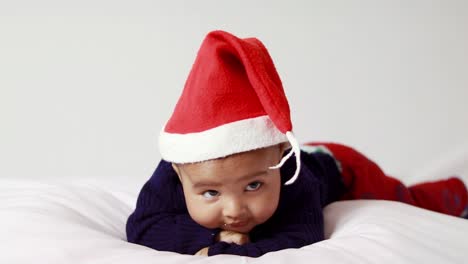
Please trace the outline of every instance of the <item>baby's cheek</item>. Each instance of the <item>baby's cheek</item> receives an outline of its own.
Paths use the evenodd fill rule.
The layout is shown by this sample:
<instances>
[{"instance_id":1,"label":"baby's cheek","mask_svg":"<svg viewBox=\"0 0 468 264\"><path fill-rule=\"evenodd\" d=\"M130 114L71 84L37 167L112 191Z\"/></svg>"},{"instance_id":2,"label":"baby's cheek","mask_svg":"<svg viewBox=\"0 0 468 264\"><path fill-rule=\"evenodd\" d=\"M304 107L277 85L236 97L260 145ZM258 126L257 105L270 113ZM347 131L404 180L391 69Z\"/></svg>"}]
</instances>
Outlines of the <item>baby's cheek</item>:
<instances>
[{"instance_id":1,"label":"baby's cheek","mask_svg":"<svg viewBox=\"0 0 468 264\"><path fill-rule=\"evenodd\" d=\"M258 201L256 201L251 204L251 210L252 212L255 216L257 223L258 224L262 223L266 221L273 215L277 208L278 202L278 198L277 198L273 196L268 196L263 199Z\"/></svg>"},{"instance_id":2,"label":"baby's cheek","mask_svg":"<svg viewBox=\"0 0 468 264\"><path fill-rule=\"evenodd\" d=\"M207 228L217 228L219 225L219 220L217 216L218 214L206 205L198 203L193 203L187 202L187 207L190 215L193 220L199 224Z\"/></svg>"}]
</instances>

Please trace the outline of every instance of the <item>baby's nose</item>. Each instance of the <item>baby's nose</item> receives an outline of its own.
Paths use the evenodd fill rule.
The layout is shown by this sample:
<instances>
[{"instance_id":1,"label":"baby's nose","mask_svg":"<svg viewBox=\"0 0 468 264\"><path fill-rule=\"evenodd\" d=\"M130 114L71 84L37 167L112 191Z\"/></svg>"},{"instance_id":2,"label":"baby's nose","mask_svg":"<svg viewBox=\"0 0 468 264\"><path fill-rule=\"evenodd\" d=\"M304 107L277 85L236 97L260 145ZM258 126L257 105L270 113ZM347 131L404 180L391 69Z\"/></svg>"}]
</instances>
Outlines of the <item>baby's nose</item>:
<instances>
[{"instance_id":1,"label":"baby's nose","mask_svg":"<svg viewBox=\"0 0 468 264\"><path fill-rule=\"evenodd\" d=\"M223 211L223 215L227 218L232 219L241 219L245 217L246 213L246 205L242 200L238 199L229 199L224 205Z\"/></svg>"}]
</instances>

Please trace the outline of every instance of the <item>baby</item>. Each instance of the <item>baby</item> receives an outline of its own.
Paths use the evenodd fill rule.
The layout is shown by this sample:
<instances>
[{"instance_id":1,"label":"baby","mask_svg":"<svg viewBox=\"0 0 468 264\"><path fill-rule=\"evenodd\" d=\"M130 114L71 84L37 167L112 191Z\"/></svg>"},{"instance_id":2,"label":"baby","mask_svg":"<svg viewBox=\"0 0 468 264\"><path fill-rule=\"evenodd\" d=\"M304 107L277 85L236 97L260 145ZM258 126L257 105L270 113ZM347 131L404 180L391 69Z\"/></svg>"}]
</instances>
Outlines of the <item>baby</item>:
<instances>
[{"instance_id":1,"label":"baby","mask_svg":"<svg viewBox=\"0 0 468 264\"><path fill-rule=\"evenodd\" d=\"M254 38L241 39L224 31L215 31L208 34L203 42L173 114L161 132L159 142L162 159L153 175L141 190L135 210L130 216L127 223L127 241L150 247L157 250L196 255L230 254L257 257L269 252L290 248L299 248L325 239L322 208L334 201L349 199L381 199L399 201L431 210L456 216L460 216L468 203L467 190L462 181L455 178L406 187L396 179L388 176L373 162L352 148L335 143L310 143L300 147L292 132L289 106L279 77L268 52L261 42Z\"/></svg>"}]
</instances>

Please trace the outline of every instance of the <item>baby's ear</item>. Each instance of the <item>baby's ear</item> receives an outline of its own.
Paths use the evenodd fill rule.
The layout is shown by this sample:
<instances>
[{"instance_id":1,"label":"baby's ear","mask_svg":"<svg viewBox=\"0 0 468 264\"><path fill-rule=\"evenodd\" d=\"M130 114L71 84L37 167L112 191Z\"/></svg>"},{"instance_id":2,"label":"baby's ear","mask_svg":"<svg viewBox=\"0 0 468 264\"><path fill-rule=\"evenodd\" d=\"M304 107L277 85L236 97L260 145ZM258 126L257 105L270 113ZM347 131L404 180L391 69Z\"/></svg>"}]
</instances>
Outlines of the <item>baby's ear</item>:
<instances>
[{"instance_id":1,"label":"baby's ear","mask_svg":"<svg viewBox=\"0 0 468 264\"><path fill-rule=\"evenodd\" d=\"M279 144L280 150L280 155L283 156L285 151L291 147L289 142L284 142Z\"/></svg>"}]
</instances>

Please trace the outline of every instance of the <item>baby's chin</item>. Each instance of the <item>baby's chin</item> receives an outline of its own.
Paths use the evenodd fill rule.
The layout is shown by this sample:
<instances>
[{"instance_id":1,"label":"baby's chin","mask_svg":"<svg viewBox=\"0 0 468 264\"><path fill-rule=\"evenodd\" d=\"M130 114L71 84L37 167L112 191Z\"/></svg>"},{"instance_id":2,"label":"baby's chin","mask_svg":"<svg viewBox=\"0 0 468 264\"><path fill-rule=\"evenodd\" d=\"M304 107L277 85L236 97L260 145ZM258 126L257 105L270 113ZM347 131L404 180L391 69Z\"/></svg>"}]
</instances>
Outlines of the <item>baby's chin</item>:
<instances>
[{"instance_id":1,"label":"baby's chin","mask_svg":"<svg viewBox=\"0 0 468 264\"><path fill-rule=\"evenodd\" d=\"M235 232L240 233L246 234L250 233L250 232L254 227L253 225L252 227L242 228L234 228L230 227L224 228L220 228L223 230Z\"/></svg>"}]
</instances>

